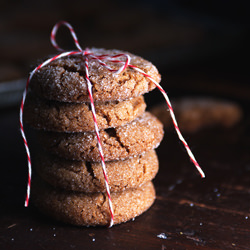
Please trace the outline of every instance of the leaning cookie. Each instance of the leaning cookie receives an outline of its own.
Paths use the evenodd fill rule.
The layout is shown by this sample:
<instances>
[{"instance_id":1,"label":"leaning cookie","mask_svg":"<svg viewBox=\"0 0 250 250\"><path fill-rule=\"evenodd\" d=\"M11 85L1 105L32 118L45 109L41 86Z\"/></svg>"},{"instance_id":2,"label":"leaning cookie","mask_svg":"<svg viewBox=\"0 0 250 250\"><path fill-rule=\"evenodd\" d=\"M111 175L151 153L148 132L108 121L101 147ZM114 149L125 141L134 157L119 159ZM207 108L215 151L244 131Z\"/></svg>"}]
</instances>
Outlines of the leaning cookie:
<instances>
[{"instance_id":1,"label":"leaning cookie","mask_svg":"<svg viewBox=\"0 0 250 250\"><path fill-rule=\"evenodd\" d=\"M39 210L57 220L70 224L82 226L103 226L109 224L110 216L108 200L107 195L99 192L99 193L88 194L76 192L63 191L51 188L49 185L40 181L39 183L34 182L33 189L33 198L35 204ZM138 188L128 189L122 192L112 192L111 196L114 212L114 224L118 224L132 219L146 211L153 203L155 199L155 190L152 182L148 182Z\"/></svg>"},{"instance_id":2,"label":"leaning cookie","mask_svg":"<svg viewBox=\"0 0 250 250\"><path fill-rule=\"evenodd\" d=\"M156 148L160 143L163 137L163 125L158 119L148 112L144 112L143 115L131 122L123 126L100 131L100 137L105 161L120 160L128 158L137 155L139 155L149 150ZM97 145L97 140L95 132L69 133L61 133L38 131L38 135L41 143L45 150L67 159L74 160L85 160L91 162L100 162L100 154Z\"/></svg>"},{"instance_id":3,"label":"leaning cookie","mask_svg":"<svg viewBox=\"0 0 250 250\"><path fill-rule=\"evenodd\" d=\"M85 76L84 65L82 56L68 56L70 57L58 59L38 70L34 75L30 83L30 87L39 95L50 100L55 100L63 102L90 102L89 98ZM93 97L95 101L104 101L119 100L119 101L139 96L154 89L156 86L151 80L141 73L132 68L128 67L119 74L115 74L94 60L90 58L88 62L89 74L89 78L92 84ZM152 77L156 82L160 82L160 75L154 65L138 56L136 56L127 52L125 53L131 56L131 64L139 68ZM124 52L117 50L91 49L92 52L96 54L108 54L112 55L119 54ZM114 65L107 61L108 66L114 69L118 69L121 65L117 64Z\"/></svg>"},{"instance_id":4,"label":"leaning cookie","mask_svg":"<svg viewBox=\"0 0 250 250\"><path fill-rule=\"evenodd\" d=\"M78 132L95 131L93 117L89 103L68 103L53 101L49 101L45 99L39 98L32 93L30 93L27 97L24 109L24 121L32 127L38 129L42 129L47 131L64 132ZM119 102L115 101L109 102L99 102L95 104L95 108L98 127L100 129L104 129L123 125L133 120L139 116L142 115L146 107L143 96L139 96L128 100Z\"/></svg>"},{"instance_id":5,"label":"leaning cookie","mask_svg":"<svg viewBox=\"0 0 250 250\"><path fill-rule=\"evenodd\" d=\"M42 179L51 184L52 186L71 191L76 191L88 193L99 192L106 192L106 188L101 163L91 163L83 161L72 161L45 154L35 164L37 170ZM158 171L158 159L155 151L152 150L139 156L136 156L123 161L116 161L106 162L107 177L109 181L110 190L113 192L123 191L124 189L138 187L154 178Z\"/></svg>"},{"instance_id":6,"label":"leaning cookie","mask_svg":"<svg viewBox=\"0 0 250 250\"><path fill-rule=\"evenodd\" d=\"M198 98L189 98L188 97L172 101L173 108L181 131L189 133L193 133L199 130L204 128L219 127L223 127L227 128L231 127L235 125L242 119L243 113L240 107L235 103L229 101L211 98L202 97ZM166 128L171 125L171 118L169 114L166 114L166 104L162 105L159 105L153 108L152 108L151 112L159 118Z\"/></svg>"}]
</instances>

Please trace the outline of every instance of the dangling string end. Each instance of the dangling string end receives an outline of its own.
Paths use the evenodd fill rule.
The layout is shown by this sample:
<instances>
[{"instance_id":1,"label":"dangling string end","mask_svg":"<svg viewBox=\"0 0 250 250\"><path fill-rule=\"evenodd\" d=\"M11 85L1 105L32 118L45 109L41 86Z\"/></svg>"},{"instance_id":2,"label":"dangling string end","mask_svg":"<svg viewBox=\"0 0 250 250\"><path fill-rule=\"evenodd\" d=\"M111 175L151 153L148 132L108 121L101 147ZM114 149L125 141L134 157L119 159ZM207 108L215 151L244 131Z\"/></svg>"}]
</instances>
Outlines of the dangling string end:
<instances>
[{"instance_id":1,"label":"dangling string end","mask_svg":"<svg viewBox=\"0 0 250 250\"><path fill-rule=\"evenodd\" d=\"M196 165L196 167L199 172L201 176L201 178L205 178L205 174L199 165Z\"/></svg>"},{"instance_id":2,"label":"dangling string end","mask_svg":"<svg viewBox=\"0 0 250 250\"><path fill-rule=\"evenodd\" d=\"M182 141L183 144L191 160L200 174L202 178L205 178L205 175L195 158L187 143L181 133L177 122L175 116L171 103L166 92L165 91L158 82L155 81L151 76L147 74L143 71L137 67L133 65L127 65L130 67L136 70L141 73L152 81L160 91L164 97L166 101L171 117L176 131L180 141Z\"/></svg>"}]
</instances>

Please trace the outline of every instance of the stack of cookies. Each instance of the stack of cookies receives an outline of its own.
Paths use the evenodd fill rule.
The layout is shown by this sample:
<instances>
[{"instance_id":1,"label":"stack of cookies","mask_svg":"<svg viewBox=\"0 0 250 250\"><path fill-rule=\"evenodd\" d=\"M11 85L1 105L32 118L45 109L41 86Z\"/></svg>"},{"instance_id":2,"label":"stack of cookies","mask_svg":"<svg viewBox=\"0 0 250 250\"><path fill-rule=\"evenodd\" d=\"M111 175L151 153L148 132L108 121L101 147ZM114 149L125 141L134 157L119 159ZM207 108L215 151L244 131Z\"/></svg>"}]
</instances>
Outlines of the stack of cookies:
<instances>
[{"instance_id":1,"label":"stack of cookies","mask_svg":"<svg viewBox=\"0 0 250 250\"><path fill-rule=\"evenodd\" d=\"M40 153L34 164L39 176L32 187L34 202L41 211L61 221L76 225L108 225L110 220L110 213L104 178L100 158L86 83L83 58L79 56L72 56L55 60L35 73L30 83L31 90L27 97L24 112L24 121L32 127L37 130L39 141L44 149L44 153ZM104 156L114 212L114 224L127 221L146 211L153 204L155 197L155 192L152 180L158 172L158 159L154 150L159 144L163 137L163 127L157 118L145 111L146 105L144 101L143 94L155 88L155 84L147 77L131 68L127 68L119 74L114 74L95 60L89 59L89 77L92 84L97 119ZM131 64L138 67L159 82L160 76L156 68L149 62L137 56L131 55ZM109 54L113 55L122 52L115 50L91 49L95 54ZM119 66L106 63L110 67L114 68Z\"/></svg>"}]
</instances>

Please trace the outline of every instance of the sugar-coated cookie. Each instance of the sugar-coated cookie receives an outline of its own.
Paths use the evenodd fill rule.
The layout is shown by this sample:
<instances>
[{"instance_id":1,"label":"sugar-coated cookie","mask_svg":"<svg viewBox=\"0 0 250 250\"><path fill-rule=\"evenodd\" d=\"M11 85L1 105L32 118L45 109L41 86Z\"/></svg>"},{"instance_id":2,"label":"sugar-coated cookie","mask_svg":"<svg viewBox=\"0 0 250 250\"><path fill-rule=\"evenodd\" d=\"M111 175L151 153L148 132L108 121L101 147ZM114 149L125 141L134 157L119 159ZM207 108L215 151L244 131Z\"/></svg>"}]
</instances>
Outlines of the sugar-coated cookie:
<instances>
[{"instance_id":1,"label":"sugar-coated cookie","mask_svg":"<svg viewBox=\"0 0 250 250\"><path fill-rule=\"evenodd\" d=\"M38 94L49 100L55 100L63 102L90 102L88 94L87 85L85 78L84 61L81 56L71 56L64 58L58 59L43 67L35 73L30 83L30 87ZM90 59L89 62L89 77L93 87L93 97L95 101L100 101L123 100L139 96L155 88L155 84L148 78L141 73L132 68L128 67L119 74L115 74L99 64L96 60ZM131 56L131 60L130 64L136 66L152 77L155 81L160 82L160 76L155 66L150 62L127 52L125 52ZM123 53L122 51L117 50L93 49L91 51L97 54L109 54L113 55ZM107 62L108 66L114 69L118 69L121 65Z\"/></svg>"},{"instance_id":2,"label":"sugar-coated cookie","mask_svg":"<svg viewBox=\"0 0 250 250\"><path fill-rule=\"evenodd\" d=\"M100 135L105 161L120 160L137 155L157 147L163 138L163 125L158 119L148 112L144 112L143 115L131 122L123 126L100 131ZM46 132L40 131L38 134L41 143L46 150L52 153L67 159L76 160L84 160L92 162L100 162L100 154L97 145L97 140L95 132L69 133L64 133Z\"/></svg>"},{"instance_id":3,"label":"sugar-coated cookie","mask_svg":"<svg viewBox=\"0 0 250 250\"><path fill-rule=\"evenodd\" d=\"M48 100L39 98L32 93L27 96L24 112L24 121L32 127L36 129L41 129L49 131L62 132L77 132L94 131L94 122L91 108L89 103L69 103L53 101L48 101ZM115 101L109 102L99 102L95 104L95 108L98 127L100 129L105 129L107 128L121 126L133 120L139 116L145 111L146 105L143 96L139 96L128 100L119 102Z\"/></svg>"},{"instance_id":4,"label":"sugar-coated cookie","mask_svg":"<svg viewBox=\"0 0 250 250\"><path fill-rule=\"evenodd\" d=\"M73 161L67 160L46 154L44 154L38 160L35 165L40 176L47 182L56 187L67 190L83 192L106 192L106 190L101 163L91 163L83 161ZM158 159L155 151L152 150L141 155L132 157L122 161L116 161L106 162L106 168L109 185L111 191L115 192L125 190L123 189L138 187L154 178L158 171Z\"/></svg>"},{"instance_id":5,"label":"sugar-coated cookie","mask_svg":"<svg viewBox=\"0 0 250 250\"><path fill-rule=\"evenodd\" d=\"M57 189L52 188L48 184L39 182L40 183L34 183L32 191L33 191L33 201L39 210L57 220L70 224L82 226L88 226L109 225L110 215L107 195L101 192L90 194L88 194L77 192L62 191ZM114 224L118 224L132 219L146 211L153 203L155 199L155 190L152 182L148 182L139 187L131 189L127 189L121 192L115 192L111 193L111 197L114 211Z\"/></svg>"}]
</instances>

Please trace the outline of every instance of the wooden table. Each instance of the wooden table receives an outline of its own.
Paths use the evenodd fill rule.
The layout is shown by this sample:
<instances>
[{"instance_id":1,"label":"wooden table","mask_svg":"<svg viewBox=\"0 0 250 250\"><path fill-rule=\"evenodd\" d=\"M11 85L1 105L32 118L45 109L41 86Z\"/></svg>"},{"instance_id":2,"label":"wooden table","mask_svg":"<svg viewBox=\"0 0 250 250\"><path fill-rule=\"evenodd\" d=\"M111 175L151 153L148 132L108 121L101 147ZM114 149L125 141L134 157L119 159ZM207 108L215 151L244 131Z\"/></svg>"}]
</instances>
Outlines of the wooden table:
<instances>
[{"instance_id":1,"label":"wooden table","mask_svg":"<svg viewBox=\"0 0 250 250\"><path fill-rule=\"evenodd\" d=\"M166 131L164 139L158 150L160 165L160 170L154 182L157 193L157 198L151 209L134 220L127 223L115 226L111 229L98 227L94 228L76 227L62 224L41 215L32 205L28 208L23 207L26 185L27 171L25 154L18 128L18 109L14 108L0 112L1 150L1 166L2 170L1 191L0 249L106 249L222 249L250 249L250 156L249 151L250 139L249 126L249 113L240 124L230 129L207 129L191 135L185 136L203 169L206 173L206 179L201 179L192 165L176 135L171 129Z\"/></svg>"}]
</instances>

